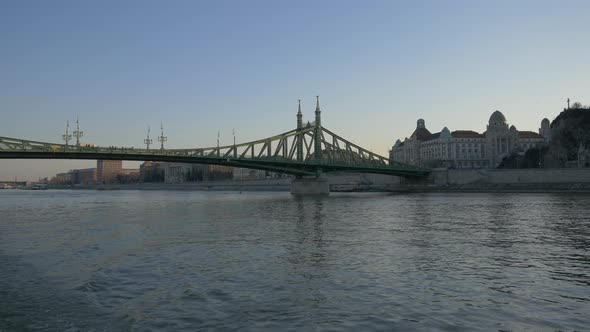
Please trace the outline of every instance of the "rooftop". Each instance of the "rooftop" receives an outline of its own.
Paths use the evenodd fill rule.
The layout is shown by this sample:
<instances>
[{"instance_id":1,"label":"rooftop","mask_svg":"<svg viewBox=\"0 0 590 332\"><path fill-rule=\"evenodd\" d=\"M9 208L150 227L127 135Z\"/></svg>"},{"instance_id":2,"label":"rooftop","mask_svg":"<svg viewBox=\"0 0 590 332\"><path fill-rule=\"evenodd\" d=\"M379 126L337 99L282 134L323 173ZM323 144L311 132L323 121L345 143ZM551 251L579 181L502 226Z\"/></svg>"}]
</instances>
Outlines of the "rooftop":
<instances>
[{"instance_id":1,"label":"rooftop","mask_svg":"<svg viewBox=\"0 0 590 332\"><path fill-rule=\"evenodd\" d=\"M468 130L455 130L457 131L453 131L451 134L453 138L483 138L486 136L483 134L481 134L474 131Z\"/></svg>"}]
</instances>

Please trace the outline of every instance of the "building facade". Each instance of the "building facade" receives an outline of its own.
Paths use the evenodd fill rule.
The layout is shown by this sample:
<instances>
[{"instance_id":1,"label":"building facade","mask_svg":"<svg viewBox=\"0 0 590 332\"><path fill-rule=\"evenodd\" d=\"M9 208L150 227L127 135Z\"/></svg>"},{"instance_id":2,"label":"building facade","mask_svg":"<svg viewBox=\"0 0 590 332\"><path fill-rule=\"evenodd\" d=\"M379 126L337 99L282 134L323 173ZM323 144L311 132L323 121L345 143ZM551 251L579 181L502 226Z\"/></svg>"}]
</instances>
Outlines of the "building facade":
<instances>
[{"instance_id":1,"label":"building facade","mask_svg":"<svg viewBox=\"0 0 590 332\"><path fill-rule=\"evenodd\" d=\"M53 184L70 184L72 183L71 178L71 173L67 172L69 173L59 173L54 176L51 180L50 182Z\"/></svg>"},{"instance_id":2,"label":"building facade","mask_svg":"<svg viewBox=\"0 0 590 332\"><path fill-rule=\"evenodd\" d=\"M169 183L179 183L186 182L192 170L192 164L182 163L172 163L166 162L162 164L164 171L164 182Z\"/></svg>"},{"instance_id":3,"label":"building facade","mask_svg":"<svg viewBox=\"0 0 590 332\"><path fill-rule=\"evenodd\" d=\"M101 184L113 182L118 174L122 172L123 168L121 160L97 160L97 182Z\"/></svg>"},{"instance_id":4,"label":"building facade","mask_svg":"<svg viewBox=\"0 0 590 332\"><path fill-rule=\"evenodd\" d=\"M289 175L281 173L253 169L233 167L233 180L251 180L270 179L274 179L285 178L289 177Z\"/></svg>"},{"instance_id":5,"label":"building facade","mask_svg":"<svg viewBox=\"0 0 590 332\"><path fill-rule=\"evenodd\" d=\"M398 139L390 151L390 159L399 162L426 167L479 168L495 168L506 157L516 153L523 153L530 148L547 143L550 139L550 125L548 119L543 119L538 133L530 131L518 131L514 125L509 127L504 115L499 111L494 111L490 117L484 133L479 133L469 130L461 130L451 131L446 127L436 133L431 133L427 128L423 119L418 119L416 129L411 136L402 141Z\"/></svg>"},{"instance_id":6,"label":"building facade","mask_svg":"<svg viewBox=\"0 0 590 332\"><path fill-rule=\"evenodd\" d=\"M75 169L70 171L70 175L72 184L78 184L87 185L96 184L97 180L97 168L88 168L86 169Z\"/></svg>"},{"instance_id":7,"label":"building facade","mask_svg":"<svg viewBox=\"0 0 590 332\"><path fill-rule=\"evenodd\" d=\"M140 182L164 182L164 168L161 162L146 161L140 165L139 171L140 175Z\"/></svg>"},{"instance_id":8,"label":"building facade","mask_svg":"<svg viewBox=\"0 0 590 332\"><path fill-rule=\"evenodd\" d=\"M164 171L164 181L167 183L180 183L190 181L203 181L232 179L233 175L233 167L214 165L188 164L189 163L171 163L166 162L161 163Z\"/></svg>"}]
</instances>

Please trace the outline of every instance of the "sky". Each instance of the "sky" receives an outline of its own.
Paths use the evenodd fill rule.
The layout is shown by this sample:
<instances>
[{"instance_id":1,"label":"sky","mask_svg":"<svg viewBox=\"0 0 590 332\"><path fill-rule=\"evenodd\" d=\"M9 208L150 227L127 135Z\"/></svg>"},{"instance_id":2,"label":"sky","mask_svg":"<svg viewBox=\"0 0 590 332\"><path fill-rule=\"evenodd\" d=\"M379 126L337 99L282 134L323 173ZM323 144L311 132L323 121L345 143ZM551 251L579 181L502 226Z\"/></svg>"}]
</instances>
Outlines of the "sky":
<instances>
[{"instance_id":1,"label":"sky","mask_svg":"<svg viewBox=\"0 0 590 332\"><path fill-rule=\"evenodd\" d=\"M78 115L85 144L141 147L148 125L155 137L162 121L170 148L215 146L219 130L222 144L231 144L234 127L238 142L268 137L296 127L297 99L301 99L305 121L314 119L315 95L320 95L323 126L357 144L386 156L394 141L411 135L420 117L432 133L442 129L483 131L493 110L502 110L509 124L521 130L537 131L542 118L554 119L566 105L566 98L590 104L590 30L587 24L590 1L484 1L345 1L255 1L148 1L59 1L0 0L0 136L59 143L67 120L73 123ZM0 160L0 180L37 179L75 168L92 167L95 161Z\"/></svg>"}]
</instances>

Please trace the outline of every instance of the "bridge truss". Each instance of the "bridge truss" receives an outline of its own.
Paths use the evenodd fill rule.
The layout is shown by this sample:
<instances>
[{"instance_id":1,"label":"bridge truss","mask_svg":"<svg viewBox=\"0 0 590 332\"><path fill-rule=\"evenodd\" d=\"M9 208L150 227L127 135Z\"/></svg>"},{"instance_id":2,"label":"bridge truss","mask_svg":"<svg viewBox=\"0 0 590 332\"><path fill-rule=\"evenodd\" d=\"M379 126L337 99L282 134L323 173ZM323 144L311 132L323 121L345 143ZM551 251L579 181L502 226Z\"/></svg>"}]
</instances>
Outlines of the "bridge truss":
<instances>
[{"instance_id":1,"label":"bridge truss","mask_svg":"<svg viewBox=\"0 0 590 332\"><path fill-rule=\"evenodd\" d=\"M301 113L298 113L298 128L275 136L254 141L230 145L201 148L177 149L142 149L119 147L105 147L82 145L57 144L5 137L0 137L0 159L72 159L105 160L156 161L208 164L258 169L301 176L317 176L322 173L339 172L353 172L383 174L412 177L422 177L428 174L429 170L396 162L365 149L320 126L319 105L316 111L316 123L304 126L301 122Z\"/></svg>"}]
</instances>

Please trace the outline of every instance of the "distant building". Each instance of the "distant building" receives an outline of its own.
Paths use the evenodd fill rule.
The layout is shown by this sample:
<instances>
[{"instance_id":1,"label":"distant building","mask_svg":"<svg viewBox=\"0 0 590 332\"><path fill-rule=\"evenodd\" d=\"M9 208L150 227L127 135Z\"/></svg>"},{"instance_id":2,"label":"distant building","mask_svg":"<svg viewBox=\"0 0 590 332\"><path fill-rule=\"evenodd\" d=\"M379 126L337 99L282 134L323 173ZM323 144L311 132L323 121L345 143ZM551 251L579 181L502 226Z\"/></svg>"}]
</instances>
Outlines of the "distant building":
<instances>
[{"instance_id":1,"label":"distant building","mask_svg":"<svg viewBox=\"0 0 590 332\"><path fill-rule=\"evenodd\" d=\"M203 180L231 180L233 177L233 167L217 165L194 165L196 166L200 166L203 172Z\"/></svg>"},{"instance_id":2,"label":"distant building","mask_svg":"<svg viewBox=\"0 0 590 332\"><path fill-rule=\"evenodd\" d=\"M96 184L97 180L97 168L88 168L86 169L76 169L69 172L71 179L71 184L81 184L85 185L92 184Z\"/></svg>"},{"instance_id":3,"label":"distant building","mask_svg":"<svg viewBox=\"0 0 590 332\"><path fill-rule=\"evenodd\" d=\"M266 175L267 172L260 170L244 168L239 168L237 167L233 169L233 179L236 180L248 180L263 179L267 176Z\"/></svg>"},{"instance_id":4,"label":"distant building","mask_svg":"<svg viewBox=\"0 0 590 332\"><path fill-rule=\"evenodd\" d=\"M528 131L518 131L515 126L508 127L506 119L500 111L495 111L490 117L486 131L482 134L469 130L458 130L451 132L446 126L438 133L432 133L426 128L424 119L417 120L417 127L410 137L406 138L403 142L398 139L390 151L390 159L404 163L426 167L482 168L494 168L501 162L503 158L513 153L523 152L540 144L547 143L550 139L549 119L543 119L539 133Z\"/></svg>"},{"instance_id":5,"label":"distant building","mask_svg":"<svg viewBox=\"0 0 590 332\"><path fill-rule=\"evenodd\" d=\"M187 181L193 168L193 164L181 163L171 163L165 162L167 163L162 163L164 171L164 182L169 183L182 183Z\"/></svg>"},{"instance_id":6,"label":"distant building","mask_svg":"<svg viewBox=\"0 0 590 332\"><path fill-rule=\"evenodd\" d=\"M539 135L540 135L544 138L547 143L550 141L551 141L551 132L550 121L546 118L544 118L541 123L541 127L539 129Z\"/></svg>"},{"instance_id":7,"label":"distant building","mask_svg":"<svg viewBox=\"0 0 590 332\"><path fill-rule=\"evenodd\" d=\"M192 182L197 181L206 181L215 180L232 179L233 173L233 167L214 165L188 164L188 163L167 163L162 163L164 171L164 181L167 183L180 183L190 181Z\"/></svg>"},{"instance_id":8,"label":"distant building","mask_svg":"<svg viewBox=\"0 0 590 332\"><path fill-rule=\"evenodd\" d=\"M260 179L275 178L279 178L288 177L288 175L282 173L272 172L260 170L244 168L239 168L235 167L237 168L233 168L233 180L253 180Z\"/></svg>"},{"instance_id":9,"label":"distant building","mask_svg":"<svg viewBox=\"0 0 590 332\"><path fill-rule=\"evenodd\" d=\"M140 165L139 171L140 175L140 182L164 182L164 167L162 162L158 162L147 161Z\"/></svg>"},{"instance_id":10,"label":"distant building","mask_svg":"<svg viewBox=\"0 0 590 332\"><path fill-rule=\"evenodd\" d=\"M120 175L135 176L139 177L140 171L139 169L129 169L123 168L118 174Z\"/></svg>"},{"instance_id":11,"label":"distant building","mask_svg":"<svg viewBox=\"0 0 590 332\"><path fill-rule=\"evenodd\" d=\"M120 172L115 175L115 180L114 182L123 184L136 183L140 182L140 170L138 169L122 169Z\"/></svg>"},{"instance_id":12,"label":"distant building","mask_svg":"<svg viewBox=\"0 0 590 332\"><path fill-rule=\"evenodd\" d=\"M67 173L58 173L52 178L50 182L54 184L71 184L71 175Z\"/></svg>"},{"instance_id":13,"label":"distant building","mask_svg":"<svg viewBox=\"0 0 590 332\"><path fill-rule=\"evenodd\" d=\"M102 184L103 183L109 183L114 182L117 175L121 173L123 169L121 160L97 160L97 182Z\"/></svg>"}]
</instances>

